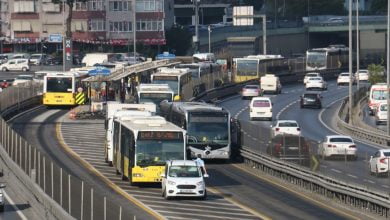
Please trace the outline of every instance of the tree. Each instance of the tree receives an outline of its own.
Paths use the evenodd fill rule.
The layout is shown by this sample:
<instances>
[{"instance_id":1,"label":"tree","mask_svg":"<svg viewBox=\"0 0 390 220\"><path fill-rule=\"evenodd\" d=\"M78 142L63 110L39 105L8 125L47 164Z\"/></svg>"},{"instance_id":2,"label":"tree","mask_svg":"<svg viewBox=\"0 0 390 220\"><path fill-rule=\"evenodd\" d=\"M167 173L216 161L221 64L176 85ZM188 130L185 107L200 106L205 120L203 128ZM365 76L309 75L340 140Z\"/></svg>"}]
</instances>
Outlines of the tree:
<instances>
[{"instance_id":1,"label":"tree","mask_svg":"<svg viewBox=\"0 0 390 220\"><path fill-rule=\"evenodd\" d=\"M371 64L368 66L369 76L369 80L371 84L375 84L377 83L384 82L384 67L382 65L376 64Z\"/></svg>"},{"instance_id":2,"label":"tree","mask_svg":"<svg viewBox=\"0 0 390 220\"><path fill-rule=\"evenodd\" d=\"M374 0L371 5L370 10L373 14L385 14L387 11L387 4L388 0Z\"/></svg>"},{"instance_id":3,"label":"tree","mask_svg":"<svg viewBox=\"0 0 390 220\"><path fill-rule=\"evenodd\" d=\"M76 0L52 0L53 3L57 4L61 4L65 1L69 8L68 16L66 20L66 36L67 38L71 38L72 36L71 25L73 14L73 4L76 2ZM84 3L88 1L89 0L78 0L77 1L78 2L82 2ZM63 8L62 10L64 10Z\"/></svg>"},{"instance_id":4,"label":"tree","mask_svg":"<svg viewBox=\"0 0 390 220\"><path fill-rule=\"evenodd\" d=\"M170 29L171 30L166 31L166 35L167 45L166 45L171 51L175 50L174 51L175 54L180 56L182 55L186 55L186 54L188 50L191 46L191 34L188 30L181 26L175 26Z\"/></svg>"}]
</instances>

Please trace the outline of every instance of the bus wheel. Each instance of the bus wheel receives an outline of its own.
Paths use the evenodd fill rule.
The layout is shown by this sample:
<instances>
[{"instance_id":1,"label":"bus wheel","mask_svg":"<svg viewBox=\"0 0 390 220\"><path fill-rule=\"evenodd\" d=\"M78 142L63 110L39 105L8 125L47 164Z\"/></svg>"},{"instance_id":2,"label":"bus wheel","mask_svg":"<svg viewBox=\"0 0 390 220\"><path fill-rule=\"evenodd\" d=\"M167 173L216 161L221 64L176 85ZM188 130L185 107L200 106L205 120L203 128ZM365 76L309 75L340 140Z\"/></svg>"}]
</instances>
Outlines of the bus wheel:
<instances>
[{"instance_id":1,"label":"bus wheel","mask_svg":"<svg viewBox=\"0 0 390 220\"><path fill-rule=\"evenodd\" d=\"M123 174L121 174L122 181L123 180L127 180L128 178Z\"/></svg>"}]
</instances>

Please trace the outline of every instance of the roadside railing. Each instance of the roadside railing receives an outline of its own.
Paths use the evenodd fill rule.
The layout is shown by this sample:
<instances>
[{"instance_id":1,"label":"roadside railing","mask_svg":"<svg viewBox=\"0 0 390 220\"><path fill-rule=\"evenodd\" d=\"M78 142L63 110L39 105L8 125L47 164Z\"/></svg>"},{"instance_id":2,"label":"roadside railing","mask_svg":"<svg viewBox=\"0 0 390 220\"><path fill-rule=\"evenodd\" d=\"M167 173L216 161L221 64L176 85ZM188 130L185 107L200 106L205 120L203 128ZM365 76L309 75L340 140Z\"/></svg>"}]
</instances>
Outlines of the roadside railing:
<instances>
[{"instance_id":1,"label":"roadside railing","mask_svg":"<svg viewBox=\"0 0 390 220\"><path fill-rule=\"evenodd\" d=\"M36 147L29 143L12 128L5 120L24 110L40 105L42 99L40 95L41 87L33 86L26 87L11 87L4 90L0 95L0 156L5 167L2 168L14 174L20 181L26 189L34 195L33 199L29 200L30 205L39 210L38 214L41 214L44 219L135 219L136 217L128 208L119 206L116 202L109 197L110 192L101 192L82 180L72 171L64 168L56 161ZM43 139L47 138L44 133L38 129L39 138Z\"/></svg>"}]
</instances>

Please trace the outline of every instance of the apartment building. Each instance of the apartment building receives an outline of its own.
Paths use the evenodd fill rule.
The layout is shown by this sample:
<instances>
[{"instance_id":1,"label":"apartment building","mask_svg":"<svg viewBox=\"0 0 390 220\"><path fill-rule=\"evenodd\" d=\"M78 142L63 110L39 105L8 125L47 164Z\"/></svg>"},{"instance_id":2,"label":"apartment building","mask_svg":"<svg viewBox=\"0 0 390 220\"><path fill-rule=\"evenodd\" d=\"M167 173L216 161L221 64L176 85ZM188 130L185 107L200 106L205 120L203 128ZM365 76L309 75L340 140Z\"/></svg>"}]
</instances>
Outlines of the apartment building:
<instances>
[{"instance_id":1,"label":"apartment building","mask_svg":"<svg viewBox=\"0 0 390 220\"><path fill-rule=\"evenodd\" d=\"M165 29L170 28L173 24L173 0L90 0L86 2L76 1L73 6L72 25L71 23L72 34L72 38L75 45L110 45L115 46L132 45L134 40L134 30L136 30L136 41L148 45L163 45L166 43L165 38ZM65 32L65 22L70 8L66 5L52 3L52 0L0 0L0 9L1 21L0 26L2 41L4 48L11 48L16 51L29 50L38 50L42 47L61 50L62 46L61 41L61 37Z\"/></svg>"}]
</instances>

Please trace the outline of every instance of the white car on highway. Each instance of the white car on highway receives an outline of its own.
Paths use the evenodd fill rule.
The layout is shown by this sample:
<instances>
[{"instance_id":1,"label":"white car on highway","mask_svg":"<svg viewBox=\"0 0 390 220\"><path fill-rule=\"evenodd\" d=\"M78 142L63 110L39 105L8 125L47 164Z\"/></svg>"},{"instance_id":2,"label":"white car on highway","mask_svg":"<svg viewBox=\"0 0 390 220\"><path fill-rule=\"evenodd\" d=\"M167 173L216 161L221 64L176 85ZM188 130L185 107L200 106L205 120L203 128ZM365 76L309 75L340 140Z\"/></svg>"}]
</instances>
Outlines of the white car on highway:
<instances>
[{"instance_id":1,"label":"white car on highway","mask_svg":"<svg viewBox=\"0 0 390 220\"><path fill-rule=\"evenodd\" d=\"M307 73L304 78L303 82L305 83L303 84L306 84L308 80L308 78L313 77L321 77L320 73L314 72L309 72L311 73Z\"/></svg>"},{"instance_id":2,"label":"white car on highway","mask_svg":"<svg viewBox=\"0 0 390 220\"><path fill-rule=\"evenodd\" d=\"M161 175L162 177L162 196L167 199L174 197L198 197L206 200L207 195L205 182L203 177L208 177L207 173L203 175L200 168L195 161L189 160L173 160L171 161L167 161L165 169L165 173Z\"/></svg>"},{"instance_id":3,"label":"white car on highway","mask_svg":"<svg viewBox=\"0 0 390 220\"><path fill-rule=\"evenodd\" d=\"M242 89L241 93L242 97L242 99L250 98L260 96L262 95L262 91L259 85L245 85Z\"/></svg>"},{"instance_id":4,"label":"white car on highway","mask_svg":"<svg viewBox=\"0 0 390 220\"><path fill-rule=\"evenodd\" d=\"M34 82L34 80L33 76L29 75L21 75L17 76L13 82L12 86L21 86L28 85Z\"/></svg>"},{"instance_id":5,"label":"white car on highway","mask_svg":"<svg viewBox=\"0 0 390 220\"><path fill-rule=\"evenodd\" d=\"M7 62L0 65L0 70L3 71L23 71L25 72L29 70L30 69L29 64L29 60L27 59L10 59L12 60L8 60Z\"/></svg>"},{"instance_id":6,"label":"white car on highway","mask_svg":"<svg viewBox=\"0 0 390 220\"><path fill-rule=\"evenodd\" d=\"M305 85L306 90L311 90L315 89L326 90L327 88L327 84L323 79L322 77L309 77Z\"/></svg>"},{"instance_id":7,"label":"white car on highway","mask_svg":"<svg viewBox=\"0 0 390 220\"><path fill-rule=\"evenodd\" d=\"M355 75L356 80L363 81L368 81L369 79L369 74L368 70L364 69L360 69L359 72L356 72Z\"/></svg>"},{"instance_id":8,"label":"white car on highway","mask_svg":"<svg viewBox=\"0 0 390 220\"><path fill-rule=\"evenodd\" d=\"M340 73L337 79L337 85L348 85L350 81L350 74L347 72L344 72ZM354 78L352 78L352 83L354 83Z\"/></svg>"},{"instance_id":9,"label":"white car on highway","mask_svg":"<svg viewBox=\"0 0 390 220\"><path fill-rule=\"evenodd\" d=\"M268 121L272 121L273 114L272 113L272 103L269 97L254 97L251 101L249 106L250 110L249 114L250 118L250 120L253 120L259 118L264 118L270 120Z\"/></svg>"},{"instance_id":10,"label":"white car on highway","mask_svg":"<svg viewBox=\"0 0 390 220\"><path fill-rule=\"evenodd\" d=\"M330 135L325 137L323 141L319 143L318 150L318 155L325 159L326 159L333 156L340 156L348 158L355 160L357 159L357 148L353 140L350 136L336 135Z\"/></svg>"},{"instance_id":11,"label":"white car on highway","mask_svg":"<svg viewBox=\"0 0 390 220\"><path fill-rule=\"evenodd\" d=\"M378 177L380 174L384 174L387 173L388 175L390 164L389 165L390 159L390 149L381 149L377 151L376 152L373 156L370 157L369 164L369 169L371 174L376 174Z\"/></svg>"},{"instance_id":12,"label":"white car on highway","mask_svg":"<svg viewBox=\"0 0 390 220\"><path fill-rule=\"evenodd\" d=\"M301 130L299 124L294 120L278 120L273 127L273 135L275 136L283 134L288 134L295 135L299 136L301 134Z\"/></svg>"},{"instance_id":13,"label":"white car on highway","mask_svg":"<svg viewBox=\"0 0 390 220\"><path fill-rule=\"evenodd\" d=\"M376 108L375 115L375 124L378 125L383 123L386 124L387 122L387 103L381 103L377 109Z\"/></svg>"}]
</instances>

